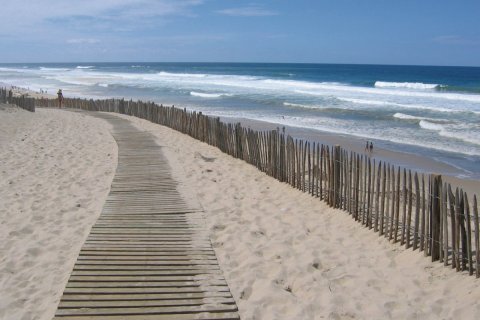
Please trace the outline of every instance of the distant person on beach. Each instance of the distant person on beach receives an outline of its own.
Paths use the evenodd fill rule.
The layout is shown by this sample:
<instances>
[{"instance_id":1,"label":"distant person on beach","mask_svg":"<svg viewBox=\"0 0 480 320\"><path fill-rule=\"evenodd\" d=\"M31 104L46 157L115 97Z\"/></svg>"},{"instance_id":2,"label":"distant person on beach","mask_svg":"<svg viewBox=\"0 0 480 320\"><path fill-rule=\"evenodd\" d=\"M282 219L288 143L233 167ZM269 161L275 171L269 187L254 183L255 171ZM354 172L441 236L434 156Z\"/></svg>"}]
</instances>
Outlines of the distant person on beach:
<instances>
[{"instance_id":1,"label":"distant person on beach","mask_svg":"<svg viewBox=\"0 0 480 320\"><path fill-rule=\"evenodd\" d=\"M373 153L373 144L370 140L370 146L369 147L370 153Z\"/></svg>"},{"instance_id":2,"label":"distant person on beach","mask_svg":"<svg viewBox=\"0 0 480 320\"><path fill-rule=\"evenodd\" d=\"M62 89L59 89L57 93L58 99L59 108L62 108L63 98L63 96Z\"/></svg>"}]
</instances>

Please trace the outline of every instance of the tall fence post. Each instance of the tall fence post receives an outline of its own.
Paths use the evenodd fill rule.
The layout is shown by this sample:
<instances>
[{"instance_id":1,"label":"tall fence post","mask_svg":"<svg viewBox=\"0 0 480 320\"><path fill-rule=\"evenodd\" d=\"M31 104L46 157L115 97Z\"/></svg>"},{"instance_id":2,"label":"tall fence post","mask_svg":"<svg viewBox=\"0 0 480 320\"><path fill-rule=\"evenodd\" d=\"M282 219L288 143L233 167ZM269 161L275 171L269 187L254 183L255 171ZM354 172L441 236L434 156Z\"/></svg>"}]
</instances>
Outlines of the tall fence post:
<instances>
[{"instance_id":1,"label":"tall fence post","mask_svg":"<svg viewBox=\"0 0 480 320\"><path fill-rule=\"evenodd\" d=\"M430 224L431 244L431 255L432 261L436 261L440 259L440 249L441 251L440 237L441 223L440 225L441 209L441 203L440 205L441 193L442 179L441 175L433 174L431 176L430 196L431 206L430 218L431 218Z\"/></svg>"},{"instance_id":2,"label":"tall fence post","mask_svg":"<svg viewBox=\"0 0 480 320\"><path fill-rule=\"evenodd\" d=\"M341 194L340 189L341 191L340 178L340 172L342 164L340 160L341 158L341 147L337 144L334 149L334 208L339 208L341 205L342 200L341 198Z\"/></svg>"}]
</instances>

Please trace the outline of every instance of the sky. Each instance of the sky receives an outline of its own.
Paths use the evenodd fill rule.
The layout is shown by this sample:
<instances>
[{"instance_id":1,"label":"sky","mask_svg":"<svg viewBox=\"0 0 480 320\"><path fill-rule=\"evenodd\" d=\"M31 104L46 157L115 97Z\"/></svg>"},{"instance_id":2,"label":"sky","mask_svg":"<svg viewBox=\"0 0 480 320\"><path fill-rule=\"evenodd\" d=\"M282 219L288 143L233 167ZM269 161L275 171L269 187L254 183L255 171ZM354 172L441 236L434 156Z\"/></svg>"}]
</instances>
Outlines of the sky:
<instances>
[{"instance_id":1,"label":"sky","mask_svg":"<svg viewBox=\"0 0 480 320\"><path fill-rule=\"evenodd\" d=\"M0 63L17 62L128 62L276 62L443 65L480 66L480 0L278 0L262 1L219 0L0 0Z\"/></svg>"}]
</instances>

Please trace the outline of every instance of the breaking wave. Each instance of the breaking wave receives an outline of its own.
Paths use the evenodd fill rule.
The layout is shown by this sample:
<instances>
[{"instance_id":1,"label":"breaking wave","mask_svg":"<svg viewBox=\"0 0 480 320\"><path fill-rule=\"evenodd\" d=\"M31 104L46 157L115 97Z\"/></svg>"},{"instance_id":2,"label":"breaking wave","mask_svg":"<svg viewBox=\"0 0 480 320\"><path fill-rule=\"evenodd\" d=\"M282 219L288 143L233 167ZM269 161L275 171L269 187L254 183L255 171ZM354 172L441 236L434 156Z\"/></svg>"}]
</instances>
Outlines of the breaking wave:
<instances>
[{"instance_id":1,"label":"breaking wave","mask_svg":"<svg viewBox=\"0 0 480 320\"><path fill-rule=\"evenodd\" d=\"M441 85L435 84L429 84L418 82L413 83L409 82L392 82L376 81L374 85L375 87L380 88L403 88L419 90L429 90L438 88Z\"/></svg>"},{"instance_id":2,"label":"breaking wave","mask_svg":"<svg viewBox=\"0 0 480 320\"><path fill-rule=\"evenodd\" d=\"M231 96L231 94L223 93L206 93L200 92L192 91L191 90L190 95L205 98L219 98L223 96Z\"/></svg>"}]
</instances>

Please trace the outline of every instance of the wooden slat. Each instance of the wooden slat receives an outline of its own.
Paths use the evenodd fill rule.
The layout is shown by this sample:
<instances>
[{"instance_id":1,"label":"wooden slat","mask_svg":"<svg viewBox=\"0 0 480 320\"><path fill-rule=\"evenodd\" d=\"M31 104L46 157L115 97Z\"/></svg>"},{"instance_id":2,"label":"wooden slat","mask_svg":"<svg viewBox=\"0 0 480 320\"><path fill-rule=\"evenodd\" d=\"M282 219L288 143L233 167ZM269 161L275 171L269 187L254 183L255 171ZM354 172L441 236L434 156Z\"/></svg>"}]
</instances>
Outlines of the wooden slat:
<instances>
[{"instance_id":1,"label":"wooden slat","mask_svg":"<svg viewBox=\"0 0 480 320\"><path fill-rule=\"evenodd\" d=\"M199 306L187 306L173 307L169 306L153 307L149 307L127 308L123 307L109 308L74 308L58 309L56 315L59 316L82 315L108 316L115 315L135 315L152 314L156 315L167 314L190 313L207 312L233 312L237 311L236 305L226 304L206 304Z\"/></svg>"},{"instance_id":2,"label":"wooden slat","mask_svg":"<svg viewBox=\"0 0 480 320\"><path fill-rule=\"evenodd\" d=\"M195 320L199 319L206 320L235 320L240 319L237 312L224 312L220 313L214 312L200 312L188 314L187 313L181 314L152 314L132 315L128 315L128 319L125 315L101 316L84 315L78 316L55 316L53 320L98 320L102 319L111 320L176 320Z\"/></svg>"},{"instance_id":3,"label":"wooden slat","mask_svg":"<svg viewBox=\"0 0 480 320\"><path fill-rule=\"evenodd\" d=\"M70 308L87 307L85 308L116 307L120 306L123 307L150 307L173 306L182 306L197 305L218 303L225 304L231 304L235 303L234 298L215 297L210 298L186 299L164 300L135 300L121 301L117 300L109 301L61 301L58 307L63 309Z\"/></svg>"}]
</instances>

